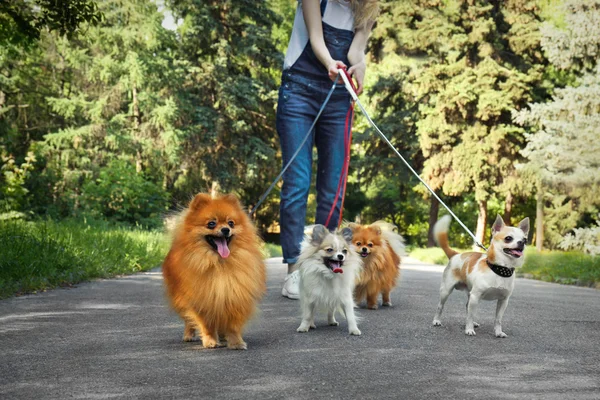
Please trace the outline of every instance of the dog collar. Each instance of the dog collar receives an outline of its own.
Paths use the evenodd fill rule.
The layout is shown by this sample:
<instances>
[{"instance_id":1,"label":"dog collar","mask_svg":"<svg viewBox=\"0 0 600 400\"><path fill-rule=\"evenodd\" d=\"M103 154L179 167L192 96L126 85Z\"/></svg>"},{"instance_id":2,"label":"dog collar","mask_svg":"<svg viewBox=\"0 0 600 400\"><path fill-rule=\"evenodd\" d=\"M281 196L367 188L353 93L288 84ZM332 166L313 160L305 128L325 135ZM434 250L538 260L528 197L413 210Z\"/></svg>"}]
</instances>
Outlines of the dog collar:
<instances>
[{"instance_id":1,"label":"dog collar","mask_svg":"<svg viewBox=\"0 0 600 400\"><path fill-rule=\"evenodd\" d=\"M486 261L487 264L494 273L502 277L503 277L507 278L512 276L514 272L514 268L510 268L490 263L487 259Z\"/></svg>"}]
</instances>

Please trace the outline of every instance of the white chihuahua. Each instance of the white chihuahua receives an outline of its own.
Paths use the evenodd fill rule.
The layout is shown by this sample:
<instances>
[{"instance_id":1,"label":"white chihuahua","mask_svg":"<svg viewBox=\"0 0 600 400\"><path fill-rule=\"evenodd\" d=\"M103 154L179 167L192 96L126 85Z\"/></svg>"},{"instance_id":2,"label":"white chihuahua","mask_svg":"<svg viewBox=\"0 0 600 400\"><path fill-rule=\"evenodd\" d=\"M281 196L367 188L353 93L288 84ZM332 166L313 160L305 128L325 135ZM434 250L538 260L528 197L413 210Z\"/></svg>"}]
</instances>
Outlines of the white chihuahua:
<instances>
[{"instance_id":1,"label":"white chihuahua","mask_svg":"<svg viewBox=\"0 0 600 400\"><path fill-rule=\"evenodd\" d=\"M308 332L310 328L316 328L314 321L314 314L316 309L323 309L327 311L329 325L335 326L339 325L335 318L335 311L341 308L347 318L349 333L353 335L361 335L361 331L358 329L354 309L353 291L355 286L355 282L360 273L362 266L361 261L356 252L351 246L352 232L348 227L339 232L330 233L324 225L315 225L307 234L301 248L301 253L297 262L300 276L300 301L302 312L302 321L297 332Z\"/></svg>"},{"instance_id":2,"label":"white chihuahua","mask_svg":"<svg viewBox=\"0 0 600 400\"><path fill-rule=\"evenodd\" d=\"M496 337L501 338L507 337L501 326L502 318L513 290L515 282L514 269L523 265L524 260L523 253L529 229L529 218L523 219L517 227L506 226L502 218L498 215L492 229L492 239L487 253L469 252L460 254L449 247L448 240L448 229L452 217L446 215L439 220L434 227L434 237L449 259L449 263L444 271L440 288L440 300L433 322L433 326L441 326L440 318L445 302L453 289L466 290L468 296L465 334L471 336L476 334L474 328L479 326L474 320L479 300L497 300L495 324L494 328Z\"/></svg>"}]
</instances>

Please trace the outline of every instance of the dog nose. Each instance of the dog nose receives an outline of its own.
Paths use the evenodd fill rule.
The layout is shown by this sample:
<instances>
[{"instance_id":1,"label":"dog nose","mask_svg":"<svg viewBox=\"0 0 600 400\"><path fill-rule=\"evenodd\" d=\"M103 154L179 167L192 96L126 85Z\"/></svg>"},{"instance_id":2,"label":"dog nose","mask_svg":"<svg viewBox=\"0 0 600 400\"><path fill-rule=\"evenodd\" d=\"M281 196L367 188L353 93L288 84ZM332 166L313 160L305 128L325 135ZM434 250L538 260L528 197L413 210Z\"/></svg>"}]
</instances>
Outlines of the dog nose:
<instances>
[{"instance_id":1,"label":"dog nose","mask_svg":"<svg viewBox=\"0 0 600 400\"><path fill-rule=\"evenodd\" d=\"M522 241L518 241L517 244L519 247L523 247L525 245L525 241L521 240Z\"/></svg>"},{"instance_id":2,"label":"dog nose","mask_svg":"<svg viewBox=\"0 0 600 400\"><path fill-rule=\"evenodd\" d=\"M344 261L344 255L342 254L338 254L337 256L338 260L342 261L343 259Z\"/></svg>"},{"instance_id":3,"label":"dog nose","mask_svg":"<svg viewBox=\"0 0 600 400\"><path fill-rule=\"evenodd\" d=\"M368 249L365 247L363 247L362 250L362 252L367 252Z\"/></svg>"},{"instance_id":4,"label":"dog nose","mask_svg":"<svg viewBox=\"0 0 600 400\"><path fill-rule=\"evenodd\" d=\"M230 229L226 227L225 227L221 229L221 233L225 236L228 236L230 233Z\"/></svg>"}]
</instances>

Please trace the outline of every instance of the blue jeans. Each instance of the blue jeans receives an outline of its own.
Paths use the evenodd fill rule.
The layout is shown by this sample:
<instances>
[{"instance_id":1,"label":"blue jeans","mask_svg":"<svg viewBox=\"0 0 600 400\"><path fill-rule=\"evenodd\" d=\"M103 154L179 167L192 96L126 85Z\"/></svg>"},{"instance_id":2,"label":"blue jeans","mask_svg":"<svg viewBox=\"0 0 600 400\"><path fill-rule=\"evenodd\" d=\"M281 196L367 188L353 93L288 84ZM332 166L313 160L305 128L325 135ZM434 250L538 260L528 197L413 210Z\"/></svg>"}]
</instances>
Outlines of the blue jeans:
<instances>
[{"instance_id":1,"label":"blue jeans","mask_svg":"<svg viewBox=\"0 0 600 400\"><path fill-rule=\"evenodd\" d=\"M304 236L307 203L312 173L312 153L313 143L317 146L318 166L316 186L317 192L317 207L315 223L324 225L334 202L337 188L344 161L344 142L346 114L350 106L351 98L343 85L338 85L305 144L300 152L283 176L280 207L280 222L281 230L280 239L285 263L296 263L300 250L300 244ZM279 95L276 124L282 151L283 165L287 164L307 133L333 84L333 81L313 80L286 70L283 74ZM334 230L337 226L341 205L341 195L337 200L335 209L327 227Z\"/></svg>"}]
</instances>

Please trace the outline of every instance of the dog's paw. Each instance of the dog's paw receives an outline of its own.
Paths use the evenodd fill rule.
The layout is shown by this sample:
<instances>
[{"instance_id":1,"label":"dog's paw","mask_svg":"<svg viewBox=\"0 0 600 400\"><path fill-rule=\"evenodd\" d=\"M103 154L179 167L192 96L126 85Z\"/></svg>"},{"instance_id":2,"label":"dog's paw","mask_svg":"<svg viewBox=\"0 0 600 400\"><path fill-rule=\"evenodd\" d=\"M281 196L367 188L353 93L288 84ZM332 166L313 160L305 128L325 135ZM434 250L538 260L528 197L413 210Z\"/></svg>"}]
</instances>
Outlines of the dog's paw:
<instances>
[{"instance_id":1,"label":"dog's paw","mask_svg":"<svg viewBox=\"0 0 600 400\"><path fill-rule=\"evenodd\" d=\"M328 323L330 324L328 325L333 326L339 326L339 322L335 321L332 321Z\"/></svg>"},{"instance_id":2,"label":"dog's paw","mask_svg":"<svg viewBox=\"0 0 600 400\"><path fill-rule=\"evenodd\" d=\"M350 335L360 336L362 334L360 330L357 328L353 329L352 329L349 331Z\"/></svg>"},{"instance_id":3,"label":"dog's paw","mask_svg":"<svg viewBox=\"0 0 600 400\"><path fill-rule=\"evenodd\" d=\"M215 348L222 347L222 345L220 342L207 340L205 341L203 341L203 346L204 348L211 349Z\"/></svg>"},{"instance_id":4,"label":"dog's paw","mask_svg":"<svg viewBox=\"0 0 600 400\"><path fill-rule=\"evenodd\" d=\"M304 333L309 331L310 327L309 326L305 326L301 325L302 326L298 327L296 331L300 333Z\"/></svg>"},{"instance_id":5,"label":"dog's paw","mask_svg":"<svg viewBox=\"0 0 600 400\"><path fill-rule=\"evenodd\" d=\"M387 307L391 307L392 305L392 303L390 302L384 302L383 301L382 306Z\"/></svg>"},{"instance_id":6,"label":"dog's paw","mask_svg":"<svg viewBox=\"0 0 600 400\"><path fill-rule=\"evenodd\" d=\"M480 326L480 324L476 322L473 322L474 328L479 328Z\"/></svg>"},{"instance_id":7,"label":"dog's paw","mask_svg":"<svg viewBox=\"0 0 600 400\"><path fill-rule=\"evenodd\" d=\"M475 336L476 334L475 330L473 329L466 329L465 332L466 335L471 336Z\"/></svg>"},{"instance_id":8,"label":"dog's paw","mask_svg":"<svg viewBox=\"0 0 600 400\"><path fill-rule=\"evenodd\" d=\"M433 320L433 326L442 326L442 324L440 320Z\"/></svg>"},{"instance_id":9,"label":"dog's paw","mask_svg":"<svg viewBox=\"0 0 600 400\"><path fill-rule=\"evenodd\" d=\"M200 340L201 339L193 335L184 335L183 337L183 341L186 342L195 342Z\"/></svg>"},{"instance_id":10,"label":"dog's paw","mask_svg":"<svg viewBox=\"0 0 600 400\"><path fill-rule=\"evenodd\" d=\"M238 350L247 350L248 347L246 342L242 341L241 342L228 344L227 348L229 349Z\"/></svg>"},{"instance_id":11,"label":"dog's paw","mask_svg":"<svg viewBox=\"0 0 600 400\"><path fill-rule=\"evenodd\" d=\"M371 310L376 310L378 309L378 305L368 305L367 308Z\"/></svg>"},{"instance_id":12,"label":"dog's paw","mask_svg":"<svg viewBox=\"0 0 600 400\"><path fill-rule=\"evenodd\" d=\"M507 338L508 336L508 335L501 331L498 332L496 332L495 335L497 338Z\"/></svg>"}]
</instances>

